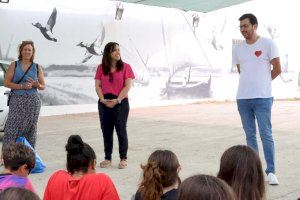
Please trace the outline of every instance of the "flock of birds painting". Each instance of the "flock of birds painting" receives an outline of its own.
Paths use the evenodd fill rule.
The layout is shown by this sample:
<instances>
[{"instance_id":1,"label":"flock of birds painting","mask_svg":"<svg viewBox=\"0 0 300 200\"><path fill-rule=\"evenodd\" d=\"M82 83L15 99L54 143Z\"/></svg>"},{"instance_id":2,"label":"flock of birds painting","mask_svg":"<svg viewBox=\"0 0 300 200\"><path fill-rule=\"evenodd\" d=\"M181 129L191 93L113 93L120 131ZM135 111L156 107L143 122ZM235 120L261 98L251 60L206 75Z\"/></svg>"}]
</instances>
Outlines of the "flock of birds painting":
<instances>
[{"instance_id":1,"label":"flock of birds painting","mask_svg":"<svg viewBox=\"0 0 300 200\"><path fill-rule=\"evenodd\" d=\"M105 30L103 26L102 27L102 33L96 38L94 42L90 43L87 43L81 42L75 46L78 46L86 49L85 56L85 57L81 62L81 63L85 63L86 62L93 56L100 56L104 53L100 51L100 48L104 40L105 36ZM57 10L58 9L54 8L45 26L42 26L41 23L37 22L38 23L32 23L33 26L39 29L42 34L46 39L51 41L55 42L59 41L53 36L53 29L56 23L57 14Z\"/></svg>"}]
</instances>

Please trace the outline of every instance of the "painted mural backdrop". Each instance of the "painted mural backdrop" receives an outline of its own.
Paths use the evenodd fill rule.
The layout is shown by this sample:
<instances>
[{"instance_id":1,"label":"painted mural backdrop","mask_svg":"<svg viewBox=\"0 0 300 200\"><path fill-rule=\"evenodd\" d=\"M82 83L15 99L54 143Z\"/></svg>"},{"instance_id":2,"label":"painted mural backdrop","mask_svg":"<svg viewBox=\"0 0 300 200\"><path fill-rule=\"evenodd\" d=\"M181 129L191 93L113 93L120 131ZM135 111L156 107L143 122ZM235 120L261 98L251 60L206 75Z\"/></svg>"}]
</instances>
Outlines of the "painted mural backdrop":
<instances>
[{"instance_id":1,"label":"painted mural backdrop","mask_svg":"<svg viewBox=\"0 0 300 200\"><path fill-rule=\"evenodd\" d=\"M206 14L197 13L200 18L199 27L192 27L193 13L172 9L125 4L122 20L114 20L116 2L109 1L102 5L96 5L91 8L74 9L64 5L32 0L20 7L20 1L15 0L7 4L0 4L0 21L1 27L0 36L0 55L2 60L15 60L17 56L16 51L18 44L23 40L34 40L36 48L36 62L43 66L47 86L46 90L40 93L44 105L92 104L98 100L94 88L94 76L97 66L101 62L104 45L108 42L115 41L120 44L122 59L133 67L136 78L130 94L131 101L160 101L172 99L199 99L204 98L227 99L234 99L238 82L238 76L235 66L231 66L231 49L242 40L238 28L238 18L246 8L254 8L256 1L221 10ZM274 95L279 98L295 96L298 89L299 64L291 59L294 54L290 55L289 42L286 37L287 29L283 22L275 18L267 19L259 22L259 34L274 40L279 48L283 70L282 76L274 82ZM259 20L264 18L264 14L257 9Z\"/></svg>"}]
</instances>

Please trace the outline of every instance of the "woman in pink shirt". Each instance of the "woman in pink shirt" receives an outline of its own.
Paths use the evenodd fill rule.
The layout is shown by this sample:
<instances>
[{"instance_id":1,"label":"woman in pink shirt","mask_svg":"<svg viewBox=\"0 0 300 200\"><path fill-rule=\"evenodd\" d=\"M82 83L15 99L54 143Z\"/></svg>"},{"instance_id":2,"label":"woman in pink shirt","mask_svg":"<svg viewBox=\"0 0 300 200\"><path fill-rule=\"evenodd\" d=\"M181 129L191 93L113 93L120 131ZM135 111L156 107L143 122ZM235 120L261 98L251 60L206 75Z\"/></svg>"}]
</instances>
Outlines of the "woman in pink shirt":
<instances>
[{"instance_id":1,"label":"woman in pink shirt","mask_svg":"<svg viewBox=\"0 0 300 200\"><path fill-rule=\"evenodd\" d=\"M100 163L100 167L105 168L111 166L111 157L113 146L113 132L115 127L119 142L119 146L120 162L118 166L121 170L127 167L127 159L128 141L126 128L129 111L128 93L131 87L132 81L135 77L130 65L122 61L120 54L120 48L118 43L110 42L105 46L102 60L102 64L99 65L95 76L95 87L99 98L98 105L99 115L104 142L105 160Z\"/></svg>"}]
</instances>

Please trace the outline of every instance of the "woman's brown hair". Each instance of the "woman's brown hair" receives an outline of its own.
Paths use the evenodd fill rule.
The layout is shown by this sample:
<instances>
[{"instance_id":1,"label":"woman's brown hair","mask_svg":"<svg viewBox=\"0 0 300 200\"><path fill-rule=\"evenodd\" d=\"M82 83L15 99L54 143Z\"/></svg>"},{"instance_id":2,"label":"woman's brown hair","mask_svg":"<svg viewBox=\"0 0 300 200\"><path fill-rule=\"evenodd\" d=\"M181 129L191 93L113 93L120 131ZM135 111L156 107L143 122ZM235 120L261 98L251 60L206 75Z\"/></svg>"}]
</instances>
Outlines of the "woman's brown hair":
<instances>
[{"instance_id":1,"label":"woman's brown hair","mask_svg":"<svg viewBox=\"0 0 300 200\"><path fill-rule=\"evenodd\" d=\"M163 188L168 187L173 185L177 183L175 182L181 183L180 179L178 175L178 170L180 166L176 155L172 151L166 150L155 150L150 156L146 165L141 165L143 172L143 178L140 184L139 190L141 194L142 200L160 200L161 196L163 193Z\"/></svg>"},{"instance_id":2,"label":"woman's brown hair","mask_svg":"<svg viewBox=\"0 0 300 200\"><path fill-rule=\"evenodd\" d=\"M23 42L19 45L18 52L18 59L21 60L22 60L22 51L26 45L31 45L33 50L33 54L31 58L30 59L31 62L33 62L35 54L35 49L33 41L21 41Z\"/></svg>"},{"instance_id":3,"label":"woman's brown hair","mask_svg":"<svg viewBox=\"0 0 300 200\"><path fill-rule=\"evenodd\" d=\"M236 200L236 198L235 194L230 186L227 185L224 181L212 176L208 175L195 175L190 177L183 181L179 188L179 196L178 200L200 200L198 199L205 200Z\"/></svg>"},{"instance_id":4,"label":"woman's brown hair","mask_svg":"<svg viewBox=\"0 0 300 200\"><path fill-rule=\"evenodd\" d=\"M256 152L250 147L243 145L237 145L230 148L224 152L221 158L220 168L217 176L227 182L233 189L237 195L239 200L259 200L264 199L265 193L264 176L262 168L261 162Z\"/></svg>"},{"instance_id":5,"label":"woman's brown hair","mask_svg":"<svg viewBox=\"0 0 300 200\"><path fill-rule=\"evenodd\" d=\"M115 49L119 44L115 42L110 42L105 45L105 46L102 59L102 70L104 75L108 75L110 73L112 61L111 59L111 55L110 55ZM123 62L121 58L117 62L117 69L115 70L119 71L123 69Z\"/></svg>"}]
</instances>

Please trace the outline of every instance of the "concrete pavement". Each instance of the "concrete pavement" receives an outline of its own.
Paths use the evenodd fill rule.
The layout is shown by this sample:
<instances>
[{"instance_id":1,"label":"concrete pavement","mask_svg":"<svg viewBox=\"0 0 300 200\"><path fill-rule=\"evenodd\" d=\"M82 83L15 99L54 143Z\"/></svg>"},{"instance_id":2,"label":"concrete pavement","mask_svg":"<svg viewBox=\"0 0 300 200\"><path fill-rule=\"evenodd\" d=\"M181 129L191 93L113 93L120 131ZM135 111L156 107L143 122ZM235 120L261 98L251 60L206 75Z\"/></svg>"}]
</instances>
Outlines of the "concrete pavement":
<instances>
[{"instance_id":1,"label":"concrete pavement","mask_svg":"<svg viewBox=\"0 0 300 200\"><path fill-rule=\"evenodd\" d=\"M156 149L170 149L176 153L182 166L180 174L182 180L191 175L201 173L216 175L218 170L220 157L224 151L232 145L245 144L245 139L235 103L202 102L193 104L184 105L131 109L128 125L129 146L128 157L129 167L123 170L116 169L119 161L117 139L114 139L113 167L108 169L97 168L97 171L106 173L113 179L122 200L127 200L135 193L141 173L140 164L145 162L150 154ZM29 175L32 182L41 198L48 179L54 171L65 168L66 156L64 146L70 134L78 134L82 136L83 140L93 147L97 155L98 164L103 158L103 142L97 113L41 117L38 126L38 134L37 150L47 165L46 173ZM273 107L273 131L275 142L277 175L280 182L279 186L267 186L267 199L276 200L294 200L300 197L300 127L300 101L275 101ZM265 164L260 141L260 155L265 169Z\"/></svg>"}]
</instances>

